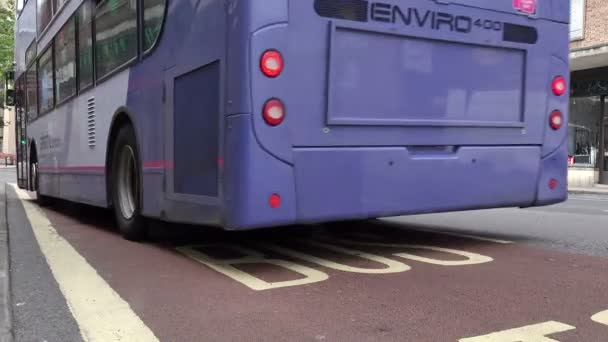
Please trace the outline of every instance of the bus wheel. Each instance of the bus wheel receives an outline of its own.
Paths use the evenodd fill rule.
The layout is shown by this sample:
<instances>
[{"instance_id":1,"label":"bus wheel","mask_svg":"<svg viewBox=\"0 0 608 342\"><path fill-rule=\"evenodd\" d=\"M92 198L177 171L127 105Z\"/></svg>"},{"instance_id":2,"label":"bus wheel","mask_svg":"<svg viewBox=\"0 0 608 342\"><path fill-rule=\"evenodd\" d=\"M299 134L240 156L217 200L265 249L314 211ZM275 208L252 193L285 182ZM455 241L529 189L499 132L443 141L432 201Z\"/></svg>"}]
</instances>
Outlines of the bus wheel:
<instances>
[{"instance_id":1,"label":"bus wheel","mask_svg":"<svg viewBox=\"0 0 608 342\"><path fill-rule=\"evenodd\" d=\"M33 184L34 191L36 192L36 201L38 205L43 207L48 206L52 204L52 199L49 197L41 194L39 188L39 184L38 163L36 162L32 162L34 163L30 163L30 173Z\"/></svg>"},{"instance_id":2,"label":"bus wheel","mask_svg":"<svg viewBox=\"0 0 608 342\"><path fill-rule=\"evenodd\" d=\"M119 229L124 238L133 241L140 241L146 238L147 232L146 222L141 215L140 190L140 171L139 160L135 137L133 130L130 126L123 126L118 133L113 147L111 169L111 193L114 212Z\"/></svg>"}]
</instances>

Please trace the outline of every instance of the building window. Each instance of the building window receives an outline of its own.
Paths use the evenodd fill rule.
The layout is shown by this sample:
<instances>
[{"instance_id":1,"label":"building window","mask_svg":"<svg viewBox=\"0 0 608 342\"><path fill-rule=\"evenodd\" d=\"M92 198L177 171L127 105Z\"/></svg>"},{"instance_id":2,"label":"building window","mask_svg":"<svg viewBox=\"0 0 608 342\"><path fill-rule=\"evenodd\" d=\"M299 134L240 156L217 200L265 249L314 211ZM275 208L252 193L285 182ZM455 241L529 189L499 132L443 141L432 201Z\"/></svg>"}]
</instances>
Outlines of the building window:
<instances>
[{"instance_id":1,"label":"building window","mask_svg":"<svg viewBox=\"0 0 608 342\"><path fill-rule=\"evenodd\" d=\"M53 14L52 0L37 0L37 11L38 33L41 33L47 27L50 22L52 18Z\"/></svg>"},{"instance_id":2,"label":"building window","mask_svg":"<svg viewBox=\"0 0 608 342\"><path fill-rule=\"evenodd\" d=\"M96 58L97 76L100 78L110 73L136 57L138 49L137 34L137 21L136 0L105 0L98 6L95 18L96 32L95 31L96 47Z\"/></svg>"},{"instance_id":3,"label":"building window","mask_svg":"<svg viewBox=\"0 0 608 342\"><path fill-rule=\"evenodd\" d=\"M57 94L57 102L60 102L76 94L76 46L75 23L74 18L71 18L56 36L55 41L55 74Z\"/></svg>"},{"instance_id":4,"label":"building window","mask_svg":"<svg viewBox=\"0 0 608 342\"><path fill-rule=\"evenodd\" d=\"M573 158L574 165L579 166L597 167L598 163L598 159L600 136L600 126L602 121L601 104L601 96L589 96L587 97L575 97L570 99L568 134L568 155Z\"/></svg>"},{"instance_id":5,"label":"building window","mask_svg":"<svg viewBox=\"0 0 608 342\"><path fill-rule=\"evenodd\" d=\"M585 0L571 0L571 11L570 34L570 40L579 40L584 38L584 34L585 18L586 9Z\"/></svg>"},{"instance_id":6,"label":"building window","mask_svg":"<svg viewBox=\"0 0 608 342\"><path fill-rule=\"evenodd\" d=\"M26 102L27 106L26 109L27 117L28 121L34 120L37 116L38 105L37 104L37 79L36 64L34 63L26 72Z\"/></svg>"},{"instance_id":7,"label":"building window","mask_svg":"<svg viewBox=\"0 0 608 342\"><path fill-rule=\"evenodd\" d=\"M78 12L78 37L79 49L78 53L79 73L79 89L83 89L89 86L93 83L93 75L94 71L93 64L92 15L92 10L91 1L85 0Z\"/></svg>"},{"instance_id":8,"label":"building window","mask_svg":"<svg viewBox=\"0 0 608 342\"><path fill-rule=\"evenodd\" d=\"M166 0L143 0L144 12L144 25L143 50L147 51L152 48L159 37L164 19Z\"/></svg>"},{"instance_id":9,"label":"building window","mask_svg":"<svg viewBox=\"0 0 608 342\"><path fill-rule=\"evenodd\" d=\"M54 105L53 59L53 47L52 45L40 56L38 63L38 77L39 99L39 113L42 114L52 109Z\"/></svg>"}]
</instances>

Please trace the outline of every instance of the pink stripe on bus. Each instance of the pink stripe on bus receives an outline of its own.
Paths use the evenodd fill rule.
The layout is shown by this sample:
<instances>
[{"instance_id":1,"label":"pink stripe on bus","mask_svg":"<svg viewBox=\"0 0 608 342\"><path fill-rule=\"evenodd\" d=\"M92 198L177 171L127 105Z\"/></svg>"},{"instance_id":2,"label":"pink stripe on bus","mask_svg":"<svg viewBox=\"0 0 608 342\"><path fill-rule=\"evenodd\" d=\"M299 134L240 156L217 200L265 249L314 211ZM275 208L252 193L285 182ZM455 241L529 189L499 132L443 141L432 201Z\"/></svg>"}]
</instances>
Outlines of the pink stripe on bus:
<instances>
[{"instance_id":1,"label":"pink stripe on bus","mask_svg":"<svg viewBox=\"0 0 608 342\"><path fill-rule=\"evenodd\" d=\"M105 167L103 166L66 166L50 167L42 166L38 168L41 171L105 171Z\"/></svg>"},{"instance_id":2,"label":"pink stripe on bus","mask_svg":"<svg viewBox=\"0 0 608 342\"><path fill-rule=\"evenodd\" d=\"M144 168L149 169L162 169L173 168L174 166L173 162L162 160L159 160L155 161L144 161L143 166Z\"/></svg>"},{"instance_id":3,"label":"pink stripe on bus","mask_svg":"<svg viewBox=\"0 0 608 342\"><path fill-rule=\"evenodd\" d=\"M70 171L105 171L106 167L104 166L59 166L55 167L45 166L40 166L39 169L41 171L53 172ZM162 169L173 168L173 163L168 161L159 160L157 161L144 161L143 167L147 169Z\"/></svg>"}]
</instances>

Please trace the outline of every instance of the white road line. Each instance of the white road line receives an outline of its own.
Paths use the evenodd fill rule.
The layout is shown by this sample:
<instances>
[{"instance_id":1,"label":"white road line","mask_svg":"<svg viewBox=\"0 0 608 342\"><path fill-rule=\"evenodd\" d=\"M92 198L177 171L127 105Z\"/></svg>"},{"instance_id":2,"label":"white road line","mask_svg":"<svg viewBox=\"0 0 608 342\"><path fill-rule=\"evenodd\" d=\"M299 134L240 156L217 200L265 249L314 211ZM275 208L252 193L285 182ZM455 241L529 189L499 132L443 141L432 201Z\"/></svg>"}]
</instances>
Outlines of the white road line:
<instances>
[{"instance_id":1,"label":"white road line","mask_svg":"<svg viewBox=\"0 0 608 342\"><path fill-rule=\"evenodd\" d=\"M449 235L452 236L466 238L483 241L491 242L501 244L511 244L514 242L512 241L504 240L491 238L483 237L474 235L466 234L455 233L443 231L438 231L439 234Z\"/></svg>"},{"instance_id":2,"label":"white road line","mask_svg":"<svg viewBox=\"0 0 608 342\"><path fill-rule=\"evenodd\" d=\"M29 195L24 191L13 186L21 200L37 241L57 282L78 325L84 341L98 342L122 341L137 342L135 341L150 342L159 341L153 333L132 310L127 302L121 298L84 258L64 239L57 232L41 210L35 205L24 199L30 199Z\"/></svg>"},{"instance_id":3,"label":"white road line","mask_svg":"<svg viewBox=\"0 0 608 342\"><path fill-rule=\"evenodd\" d=\"M428 233L434 233L438 234L471 239L483 241L496 243L501 244L512 244L513 241L504 240L485 237L474 235L458 233L449 232L441 230L424 229L412 228L408 227L403 230L411 230Z\"/></svg>"},{"instance_id":4,"label":"white road line","mask_svg":"<svg viewBox=\"0 0 608 342\"><path fill-rule=\"evenodd\" d=\"M406 227L397 227L403 230L410 230L422 232L427 233L432 233L457 237L477 240L496 243L501 244L512 244L513 241L504 240L485 237L474 235L462 233L458 233L437 229L438 230L418 228ZM383 219L382 220L396 226L404 222L402 222L388 218Z\"/></svg>"},{"instance_id":5,"label":"white road line","mask_svg":"<svg viewBox=\"0 0 608 342\"><path fill-rule=\"evenodd\" d=\"M570 195L569 200L577 201L578 200L583 201L587 201L604 202L608 202L608 199L604 198L588 197L577 197L571 196ZM603 195L601 196L606 196L604 195Z\"/></svg>"}]
</instances>

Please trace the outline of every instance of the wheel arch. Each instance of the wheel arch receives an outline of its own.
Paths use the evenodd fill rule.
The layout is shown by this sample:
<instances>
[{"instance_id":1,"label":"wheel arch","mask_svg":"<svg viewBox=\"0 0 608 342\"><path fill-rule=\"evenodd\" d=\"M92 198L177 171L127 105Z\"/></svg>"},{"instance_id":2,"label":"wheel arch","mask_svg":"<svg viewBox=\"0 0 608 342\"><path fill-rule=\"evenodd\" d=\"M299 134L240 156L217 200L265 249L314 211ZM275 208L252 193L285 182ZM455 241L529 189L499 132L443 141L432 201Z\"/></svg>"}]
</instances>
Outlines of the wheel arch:
<instances>
[{"instance_id":1,"label":"wheel arch","mask_svg":"<svg viewBox=\"0 0 608 342\"><path fill-rule=\"evenodd\" d=\"M30 142L29 153L29 161L31 162L35 160L36 162L37 160L37 145L35 140L33 138Z\"/></svg>"},{"instance_id":2,"label":"wheel arch","mask_svg":"<svg viewBox=\"0 0 608 342\"><path fill-rule=\"evenodd\" d=\"M34 183L32 171L32 163L34 163L38 162L37 153L37 145L35 140L31 138L29 145L29 151L27 161L27 175L28 173L27 182L27 188L30 192L35 190L34 185Z\"/></svg>"},{"instance_id":3,"label":"wheel arch","mask_svg":"<svg viewBox=\"0 0 608 342\"><path fill-rule=\"evenodd\" d=\"M135 137L137 152L139 160L137 161L140 172L139 179L140 184L143 184L143 169L141 147L140 141L138 138L138 132L133 113L126 107L122 106L115 111L110 126L107 142L105 158L106 197L108 206L113 206L110 186L111 182L112 159L112 155L114 147L115 138L122 127L127 126L131 126ZM141 205L143 187L142 185L139 192L139 201Z\"/></svg>"}]
</instances>

